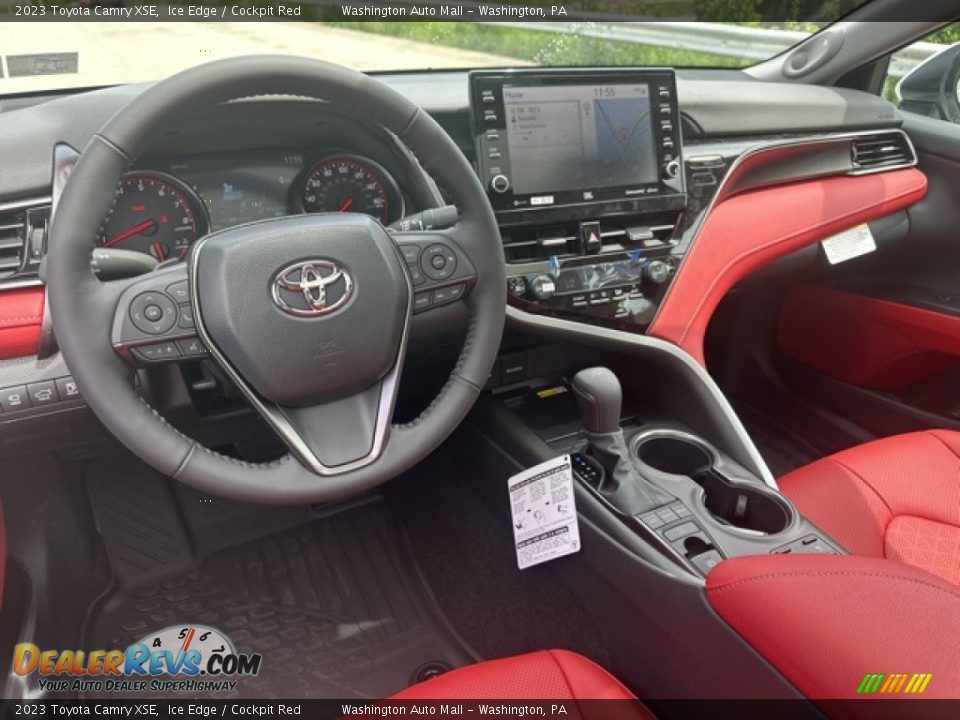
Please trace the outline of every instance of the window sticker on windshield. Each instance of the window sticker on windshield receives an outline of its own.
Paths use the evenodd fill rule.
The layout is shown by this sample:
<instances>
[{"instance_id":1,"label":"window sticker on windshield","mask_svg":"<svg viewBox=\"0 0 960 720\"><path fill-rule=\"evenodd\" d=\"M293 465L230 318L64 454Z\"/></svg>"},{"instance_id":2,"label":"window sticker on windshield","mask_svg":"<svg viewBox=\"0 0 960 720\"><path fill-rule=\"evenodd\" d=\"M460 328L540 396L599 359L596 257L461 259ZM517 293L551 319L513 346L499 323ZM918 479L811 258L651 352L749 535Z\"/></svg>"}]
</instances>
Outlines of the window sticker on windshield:
<instances>
[{"instance_id":1,"label":"window sticker on windshield","mask_svg":"<svg viewBox=\"0 0 960 720\"><path fill-rule=\"evenodd\" d=\"M511 477L508 482L512 513L514 538L519 569L523 569L577 552L580 548L579 528L574 495L573 476L569 454L540 464Z\"/></svg>"},{"instance_id":2,"label":"window sticker on windshield","mask_svg":"<svg viewBox=\"0 0 960 720\"><path fill-rule=\"evenodd\" d=\"M822 241L822 245L828 261L832 266L872 252L877 249L876 243L868 224L862 224Z\"/></svg>"},{"instance_id":3,"label":"window sticker on windshield","mask_svg":"<svg viewBox=\"0 0 960 720\"><path fill-rule=\"evenodd\" d=\"M57 53L10 55L6 57L9 78L45 75L74 74L78 73L78 53L73 52Z\"/></svg>"}]
</instances>

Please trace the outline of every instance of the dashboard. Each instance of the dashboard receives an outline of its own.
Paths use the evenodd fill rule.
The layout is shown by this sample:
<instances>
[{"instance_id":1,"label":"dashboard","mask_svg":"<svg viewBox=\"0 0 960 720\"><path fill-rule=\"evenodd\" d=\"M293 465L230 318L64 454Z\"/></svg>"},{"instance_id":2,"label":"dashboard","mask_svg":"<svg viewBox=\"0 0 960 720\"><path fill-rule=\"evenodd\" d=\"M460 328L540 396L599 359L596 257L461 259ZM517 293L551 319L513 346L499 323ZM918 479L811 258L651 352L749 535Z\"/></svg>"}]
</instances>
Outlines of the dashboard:
<instances>
[{"instance_id":1,"label":"dashboard","mask_svg":"<svg viewBox=\"0 0 960 720\"><path fill-rule=\"evenodd\" d=\"M396 179L382 164L369 157L337 148L312 148L290 147L243 152L174 156L151 162L149 166L129 172L119 184L113 208L102 227L97 241L100 247L133 250L151 255L159 262L183 257L195 241L204 235L241 224L301 213L365 213L388 225L404 216L405 200Z\"/></svg>"},{"instance_id":2,"label":"dashboard","mask_svg":"<svg viewBox=\"0 0 960 720\"><path fill-rule=\"evenodd\" d=\"M880 97L840 88L758 82L737 71L595 70L523 73L527 71L408 73L378 78L431 113L474 165L496 211L507 265L509 303L528 315L545 315L676 340L691 323L686 315L677 322L678 333L662 330L667 306L685 298L700 298L711 272L694 273L690 255L748 253L730 237L747 242L749 233L728 234L703 249L705 219L731 194L830 175L849 177L854 201L871 192L850 159L874 146L893 151L892 168L916 163L896 109ZM102 246L125 248L151 265L183 255L197 238L235 225L304 212L366 212L386 224L446 204L441 190L401 145L374 122L345 117L328 104L313 99L271 96L233 101L201 114L182 116L147 148L117 189L116 201L96 241ZM49 220L72 162L114 112L136 100L144 86L130 85L23 101L0 114L0 290L10 314L24 322L0 335L0 389L39 387L69 378L70 372L56 349L39 273ZM183 363L190 405L209 415L237 408L234 399L219 396L199 363ZM413 317L411 346L423 362L463 337L438 331L430 313ZM58 411L39 402L0 413L0 425ZM491 383L508 383L536 370L506 361ZM577 103L582 114L575 125L566 110ZM75 395L59 392L62 402L83 404ZM460 313L462 303L452 302L441 313ZM507 129L507 120L516 117L518 128Z\"/></svg>"}]
</instances>

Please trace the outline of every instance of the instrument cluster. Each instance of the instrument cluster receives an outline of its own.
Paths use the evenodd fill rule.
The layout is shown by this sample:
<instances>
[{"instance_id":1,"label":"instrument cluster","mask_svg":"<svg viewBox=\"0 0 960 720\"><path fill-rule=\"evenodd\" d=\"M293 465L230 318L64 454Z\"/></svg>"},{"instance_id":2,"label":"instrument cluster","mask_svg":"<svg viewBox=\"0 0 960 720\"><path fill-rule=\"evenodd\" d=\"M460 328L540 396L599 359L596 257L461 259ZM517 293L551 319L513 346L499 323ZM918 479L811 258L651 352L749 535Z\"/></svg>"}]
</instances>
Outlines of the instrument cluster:
<instances>
[{"instance_id":1,"label":"instrument cluster","mask_svg":"<svg viewBox=\"0 0 960 720\"><path fill-rule=\"evenodd\" d=\"M135 169L124 176L117 189L114 205L101 227L97 245L106 248L113 247L151 254L158 262L183 258L193 243L206 234L244 223L302 213L365 213L387 225L405 216L404 196L394 177L383 165L368 157L347 152L333 151L317 153L263 150L245 153L242 164L237 164L233 153L213 153L164 162L161 168Z\"/></svg>"}]
</instances>

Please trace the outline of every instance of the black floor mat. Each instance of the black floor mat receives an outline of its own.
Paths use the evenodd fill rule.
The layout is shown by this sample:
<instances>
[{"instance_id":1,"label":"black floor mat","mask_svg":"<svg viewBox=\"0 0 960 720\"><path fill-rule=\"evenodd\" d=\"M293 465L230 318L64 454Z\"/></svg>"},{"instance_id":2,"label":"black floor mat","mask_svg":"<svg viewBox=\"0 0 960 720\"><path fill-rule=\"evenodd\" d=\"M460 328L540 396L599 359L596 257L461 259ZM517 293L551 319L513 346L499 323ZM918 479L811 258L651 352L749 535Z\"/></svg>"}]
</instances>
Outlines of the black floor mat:
<instances>
[{"instance_id":1,"label":"black floor mat","mask_svg":"<svg viewBox=\"0 0 960 720\"><path fill-rule=\"evenodd\" d=\"M464 459L451 449L434 454L406 476L390 483L385 489L391 504L404 524L417 557L443 611L467 642L486 659L557 647L580 652L606 668L612 664L603 637L594 619L570 588L558 580L549 564L518 571L513 539L505 477L494 480L503 513L496 513L476 491L479 486L490 481L490 468Z\"/></svg>"},{"instance_id":2,"label":"black floor mat","mask_svg":"<svg viewBox=\"0 0 960 720\"><path fill-rule=\"evenodd\" d=\"M193 569L159 583L130 590L119 589L105 599L88 625L86 648L124 648L149 634L169 626L195 623L214 627L232 639L238 651L264 655L259 676L240 680L233 696L249 698L350 698L383 697L410 685L421 668L436 664L454 668L475 660L445 623L409 554L406 542L383 501L375 498L315 520L308 524L208 555Z\"/></svg>"}]
</instances>

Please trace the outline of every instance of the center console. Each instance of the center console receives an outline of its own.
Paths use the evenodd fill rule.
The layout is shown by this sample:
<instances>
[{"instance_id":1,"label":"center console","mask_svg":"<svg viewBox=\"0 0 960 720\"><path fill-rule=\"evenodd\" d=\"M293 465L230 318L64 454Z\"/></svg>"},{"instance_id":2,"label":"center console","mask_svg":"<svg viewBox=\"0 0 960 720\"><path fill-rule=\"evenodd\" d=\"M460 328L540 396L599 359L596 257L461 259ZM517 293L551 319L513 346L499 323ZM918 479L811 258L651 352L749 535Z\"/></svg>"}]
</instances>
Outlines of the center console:
<instances>
[{"instance_id":1,"label":"center console","mask_svg":"<svg viewBox=\"0 0 960 720\"><path fill-rule=\"evenodd\" d=\"M471 116L477 156L477 169L498 218L508 267L508 292L512 303L541 314L562 316L642 330L649 324L682 257L675 232L687 200L681 156L680 120L674 71L665 69L538 70L478 71L470 74Z\"/></svg>"},{"instance_id":2,"label":"center console","mask_svg":"<svg viewBox=\"0 0 960 720\"><path fill-rule=\"evenodd\" d=\"M743 452L742 440L726 419L716 414L715 399L702 392L686 367L667 368L665 357L626 360L608 356L618 373L601 366L567 371L565 363L583 363L563 350L552 349L552 363L561 373L495 391L486 407L485 431L524 467L560 455L569 455L580 491L594 498L593 520L598 512L640 543L641 554L648 559L660 559L694 577L703 577L723 559L747 555L818 554L844 554L846 550L804 517Z\"/></svg>"}]
</instances>

